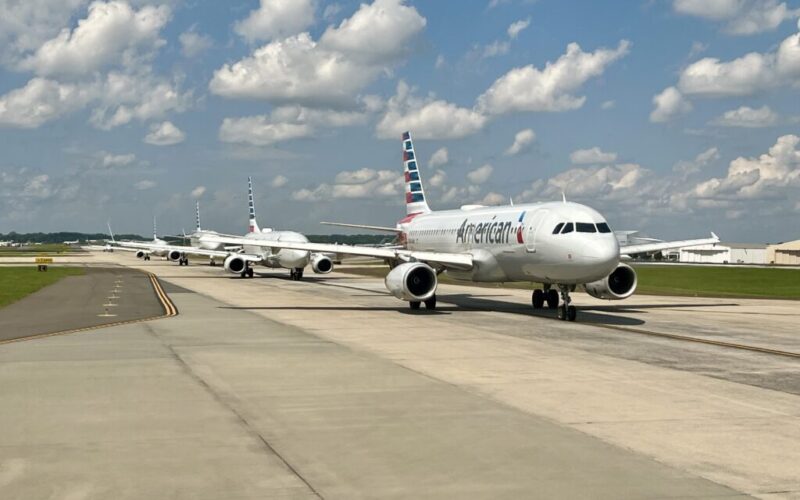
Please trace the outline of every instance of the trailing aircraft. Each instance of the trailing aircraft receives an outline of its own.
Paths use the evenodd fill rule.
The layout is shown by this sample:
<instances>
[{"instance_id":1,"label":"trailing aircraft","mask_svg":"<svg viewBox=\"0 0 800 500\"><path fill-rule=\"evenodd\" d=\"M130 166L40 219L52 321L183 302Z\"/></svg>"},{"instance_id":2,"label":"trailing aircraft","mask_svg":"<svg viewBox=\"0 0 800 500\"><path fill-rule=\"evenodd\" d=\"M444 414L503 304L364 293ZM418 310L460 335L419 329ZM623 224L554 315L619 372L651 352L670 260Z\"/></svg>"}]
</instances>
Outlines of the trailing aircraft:
<instances>
[{"instance_id":1,"label":"trailing aircraft","mask_svg":"<svg viewBox=\"0 0 800 500\"><path fill-rule=\"evenodd\" d=\"M288 250L374 257L386 261L391 269L385 279L385 286L397 298L408 302L415 311L424 303L427 309L435 309L437 300L438 275L443 272L456 279L475 282L527 282L542 283L543 287L532 291L532 305L536 310L546 306L557 310L558 319L574 321L578 313L569 295L580 286L593 297L612 300L629 298L636 291L637 277L634 269L621 261L621 256L691 245L718 243L719 238L712 233L712 238L621 246L604 217L597 211L585 205L567 201L497 206L466 205L456 210L432 211L428 206L410 132L402 134L402 145L405 185L406 216L393 227L338 224L343 226L385 231L397 234L401 248L383 248L343 245L317 244L289 240L255 241L239 238L212 237L221 243L260 246L271 251Z\"/></svg>"},{"instance_id":2,"label":"trailing aircraft","mask_svg":"<svg viewBox=\"0 0 800 500\"><path fill-rule=\"evenodd\" d=\"M162 255L182 265L188 265L190 255L208 257L215 266L215 259L222 259L224 269L229 272L252 278L254 274L253 266L260 265L271 268L280 268L289 269L291 279L296 280L302 279L305 267L309 265L316 274L327 274L333 270L334 264L330 256L320 253L291 249L273 249L263 242L287 242L308 243L308 239L300 233L259 227L256 219L252 183L252 179L248 177L248 200L249 212L248 233L243 237L222 234L212 231L200 229L199 218L199 204L197 208L197 229L190 238L192 246L183 246L169 245L161 239L150 243L116 242L120 246L138 249L137 257L141 251L149 261L149 254ZM225 243L225 239L235 239L240 241L232 246Z\"/></svg>"}]
</instances>

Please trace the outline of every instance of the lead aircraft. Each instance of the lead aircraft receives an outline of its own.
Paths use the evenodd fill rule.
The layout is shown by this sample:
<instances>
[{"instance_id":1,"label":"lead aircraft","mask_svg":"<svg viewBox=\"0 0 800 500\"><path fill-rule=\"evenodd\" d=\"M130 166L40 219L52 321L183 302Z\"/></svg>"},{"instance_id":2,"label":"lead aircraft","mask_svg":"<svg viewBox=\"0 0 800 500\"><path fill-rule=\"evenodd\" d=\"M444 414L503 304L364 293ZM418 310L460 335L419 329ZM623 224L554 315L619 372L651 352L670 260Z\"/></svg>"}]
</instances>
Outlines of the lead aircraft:
<instances>
[{"instance_id":1,"label":"lead aircraft","mask_svg":"<svg viewBox=\"0 0 800 500\"><path fill-rule=\"evenodd\" d=\"M343 226L385 231L396 233L402 248L381 248L345 245L318 244L290 241L254 242L239 238L220 238L216 240L226 244L259 245L273 250L284 249L374 257L387 261L391 269L385 279L385 286L397 298L409 302L411 309L420 309L423 302L428 310L436 307L437 276L443 272L456 279L475 282L542 282L542 288L532 291L532 305L536 310L546 306L557 310L559 319L574 321L578 314L569 294L579 286L594 297L611 300L625 299L634 293L637 283L636 273L632 267L620 261L622 256L692 245L716 243L720 240L712 233L712 238L621 246L603 216L589 206L565 201L488 207L469 204L456 210L432 211L427 202L410 133L405 131L402 136L406 215L395 227L367 226L355 224L335 224Z\"/></svg>"}]
</instances>

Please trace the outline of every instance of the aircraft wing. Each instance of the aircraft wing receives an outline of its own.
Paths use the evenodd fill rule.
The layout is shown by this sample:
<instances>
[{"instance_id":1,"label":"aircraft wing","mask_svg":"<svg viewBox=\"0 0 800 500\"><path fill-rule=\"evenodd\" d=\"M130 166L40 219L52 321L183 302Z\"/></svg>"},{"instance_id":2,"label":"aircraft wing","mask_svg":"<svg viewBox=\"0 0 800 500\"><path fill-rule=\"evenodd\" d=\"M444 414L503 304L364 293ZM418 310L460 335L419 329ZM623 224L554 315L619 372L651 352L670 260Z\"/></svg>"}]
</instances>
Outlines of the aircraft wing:
<instances>
[{"instance_id":1,"label":"aircraft wing","mask_svg":"<svg viewBox=\"0 0 800 500\"><path fill-rule=\"evenodd\" d=\"M351 228L364 229L374 231L393 233L399 233L403 231L402 229L389 227L368 225L358 224L345 223L331 222L321 222L321 224L326 225L334 226Z\"/></svg>"},{"instance_id":2,"label":"aircraft wing","mask_svg":"<svg viewBox=\"0 0 800 500\"><path fill-rule=\"evenodd\" d=\"M212 257L224 258L232 254L233 252L221 250L211 250L188 246L168 245L160 245L152 243L126 242L116 242L117 247L124 249L153 251L164 252L178 251L186 255ZM261 260L257 257L253 256L254 260Z\"/></svg>"},{"instance_id":3,"label":"aircraft wing","mask_svg":"<svg viewBox=\"0 0 800 500\"><path fill-rule=\"evenodd\" d=\"M629 255L641 253L645 253L684 247L719 243L719 239L717 235L712 232L710 238L690 240L685 240L665 242L659 242L620 246L620 255Z\"/></svg>"},{"instance_id":4,"label":"aircraft wing","mask_svg":"<svg viewBox=\"0 0 800 500\"><path fill-rule=\"evenodd\" d=\"M225 244L256 246L274 249L291 249L319 253L360 256L391 260L406 261L420 261L440 266L467 270L473 268L473 255L466 253L454 253L415 251L395 248L370 247L351 245L272 241L260 241L256 239L209 237L208 241L215 241Z\"/></svg>"}]
</instances>

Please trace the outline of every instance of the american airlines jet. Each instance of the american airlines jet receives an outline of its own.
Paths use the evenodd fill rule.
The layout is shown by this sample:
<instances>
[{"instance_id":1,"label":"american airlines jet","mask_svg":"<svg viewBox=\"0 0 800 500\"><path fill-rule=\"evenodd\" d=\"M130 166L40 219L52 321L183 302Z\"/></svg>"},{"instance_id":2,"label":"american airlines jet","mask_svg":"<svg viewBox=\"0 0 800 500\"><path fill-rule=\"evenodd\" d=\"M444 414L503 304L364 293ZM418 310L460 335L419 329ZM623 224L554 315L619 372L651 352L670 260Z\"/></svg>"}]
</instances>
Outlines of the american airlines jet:
<instances>
[{"instance_id":1,"label":"american airlines jet","mask_svg":"<svg viewBox=\"0 0 800 500\"><path fill-rule=\"evenodd\" d=\"M161 240L150 243L118 242L120 246L139 249L137 255L141 252L149 261L149 254L163 255L172 261L176 261L181 265L188 265L189 256L204 256L212 260L223 259L224 270L244 277L254 277L253 266L260 265L271 268L280 268L289 269L291 279L296 280L302 279L305 267L310 264L313 271L319 274L327 274L333 270L333 261L329 256L309 251L277 247L273 250L274 245L268 245L264 242L281 243L292 242L308 244L308 240L304 235L291 231L280 231L267 228L260 229L256 219L252 183L252 179L248 177L248 198L249 212L248 233L243 237L221 234L211 231L199 229L199 204L197 211L197 230L192 236L192 246L180 246L170 245ZM225 240L237 240L236 251L230 246L226 246Z\"/></svg>"},{"instance_id":2,"label":"american airlines jet","mask_svg":"<svg viewBox=\"0 0 800 500\"><path fill-rule=\"evenodd\" d=\"M423 302L428 310L436 307L437 276L443 272L456 279L477 282L536 282L544 286L532 292L532 306L537 309L544 307L557 308L559 319L575 321L577 313L569 294L579 286L594 297L611 300L625 299L634 293L637 283L635 269L620 261L620 256L692 245L715 243L720 240L712 233L712 238L672 242L651 243L621 247L604 217L588 206L567 201L490 207L470 205L455 210L432 211L427 202L410 133L402 134L406 215L394 228L345 224L341 225L396 232L404 248L381 248L341 245L317 244L290 241L256 242L240 239L218 239L226 244L251 244L276 250L287 249L375 257L386 261L392 267L385 279L386 288L397 298L409 302L411 309L419 309Z\"/></svg>"}]
</instances>

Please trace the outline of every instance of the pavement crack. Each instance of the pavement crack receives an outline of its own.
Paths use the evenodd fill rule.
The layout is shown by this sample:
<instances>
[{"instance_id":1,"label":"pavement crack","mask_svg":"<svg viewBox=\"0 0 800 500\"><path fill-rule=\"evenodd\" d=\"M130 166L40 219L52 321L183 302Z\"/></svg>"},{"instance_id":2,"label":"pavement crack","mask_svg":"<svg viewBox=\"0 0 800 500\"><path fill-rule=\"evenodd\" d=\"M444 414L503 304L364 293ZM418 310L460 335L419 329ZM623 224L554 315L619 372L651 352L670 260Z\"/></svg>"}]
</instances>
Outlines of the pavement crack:
<instances>
[{"instance_id":1,"label":"pavement crack","mask_svg":"<svg viewBox=\"0 0 800 500\"><path fill-rule=\"evenodd\" d=\"M146 331L160 342L165 349L167 349L171 357L178 363L182 370L205 390L217 403L221 405L237 418L243 429L249 434L261 442L266 450L280 460L288 470L292 472L309 490L314 496L320 499L324 498L321 494L297 468L295 467L248 421L247 417L243 414L223 396L219 393L198 374L169 343L165 342L163 338L148 324L144 324Z\"/></svg>"}]
</instances>

